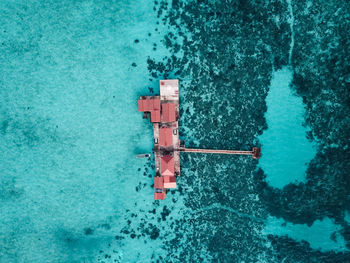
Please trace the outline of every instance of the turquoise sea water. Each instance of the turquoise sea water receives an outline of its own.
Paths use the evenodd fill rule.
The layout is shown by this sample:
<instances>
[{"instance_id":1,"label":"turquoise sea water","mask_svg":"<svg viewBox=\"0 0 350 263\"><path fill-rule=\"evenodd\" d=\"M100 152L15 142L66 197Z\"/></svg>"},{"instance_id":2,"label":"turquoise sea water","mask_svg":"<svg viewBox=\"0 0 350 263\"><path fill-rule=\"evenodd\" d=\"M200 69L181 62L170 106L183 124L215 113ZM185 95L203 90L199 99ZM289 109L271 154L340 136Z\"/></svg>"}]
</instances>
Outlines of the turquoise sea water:
<instances>
[{"instance_id":1,"label":"turquoise sea water","mask_svg":"<svg viewBox=\"0 0 350 263\"><path fill-rule=\"evenodd\" d=\"M266 227L264 230L264 234L272 234L282 236L286 235L293 239L297 241L305 241L309 243L311 248L315 249L319 249L322 251L347 251L346 244L343 236L341 235L342 227L327 217L321 220L316 220L310 227L305 224L294 224L285 222L283 219L278 219L274 217L269 217L266 223Z\"/></svg>"},{"instance_id":2,"label":"turquoise sea water","mask_svg":"<svg viewBox=\"0 0 350 263\"><path fill-rule=\"evenodd\" d=\"M314 144L307 140L306 136L307 128L303 126L305 110L301 97L295 95L290 87L292 79L292 71L287 67L273 73L270 89L266 99L267 107L267 111L265 115L267 122L268 128L260 138L263 155L258 165L264 170L267 175L267 182L274 187L282 188L289 183L305 182L307 165L315 155L316 152Z\"/></svg>"},{"instance_id":3,"label":"turquoise sea water","mask_svg":"<svg viewBox=\"0 0 350 263\"><path fill-rule=\"evenodd\" d=\"M292 72L287 66L279 70L274 72L266 101L267 103L267 111L265 115L268 124L268 128L260 138L263 155L259 162L259 166L263 169L267 176L266 182L273 187L282 188L290 183L295 184L302 182L306 182L306 171L308 163L315 157L315 144L307 140L306 135L307 129L303 124L305 111L302 99L294 94L291 88ZM307 241L313 249L342 251L346 250L345 241L340 232L343 228L327 217L316 221L310 226L303 224L294 224L285 222L283 219L270 216L266 222L264 233L282 236L286 235L295 240L300 241Z\"/></svg>"},{"instance_id":4,"label":"turquoise sea water","mask_svg":"<svg viewBox=\"0 0 350 263\"><path fill-rule=\"evenodd\" d=\"M137 112L137 99L139 95L151 94L148 87L158 90L158 82L148 81L147 56L162 58L167 52L161 44L163 33L161 25L156 32L156 17L149 1L141 1L136 5L126 2L116 4L106 3L59 1L25 2L21 4L7 1L1 1L1 36L3 40L0 57L1 63L0 115L1 131L0 141L1 201L0 230L0 262L70 262L97 261L100 250L116 240L115 235L123 226L126 209L133 210L135 201L143 200L144 209L151 209L153 200L152 179L142 176L145 160L135 160L136 153L152 152L152 126ZM131 245L126 241L115 256L135 262L139 253L147 259L160 248L160 244L146 246L150 249L145 250L133 239ZM135 195L135 188L140 183L148 186L142 195ZM152 49L157 44L157 51ZM129 253L132 246L133 254Z\"/></svg>"},{"instance_id":5,"label":"turquoise sea water","mask_svg":"<svg viewBox=\"0 0 350 263\"><path fill-rule=\"evenodd\" d=\"M315 255L328 260L324 262L347 262L328 259L327 255L346 255L350 222L350 212L339 209L336 221L329 211L347 198L338 199L310 224L293 222L301 218L276 217L269 209L263 197L266 189L259 188L266 181L268 186L279 191L289 184L296 187L308 182L306 175L309 162L315 158L317 145L305 138L309 127L305 126L305 104L292 87L293 69L287 66L272 72L271 83L269 72L258 74L251 70L255 56L250 47L265 50L260 54L272 51L269 43L263 48L260 40L244 41L253 35L250 30L239 32L245 25L260 26L254 33L271 26L259 12L246 16L251 8L242 3L238 10L221 6L222 2L199 3L178 1L0 1L0 263L103 262L133 263L166 262L281 262L280 254L290 253L283 262L293 262L293 249L299 250L295 254L300 262L308 262ZM180 79L181 120L181 137L194 147L211 146L248 149L254 140L262 145L262 158L258 161L241 156L185 155L181 157L182 175L178 180L178 188L168 193L164 202L153 201L153 159L136 159L135 154L152 152L152 126L137 110L137 96L159 93L158 80L165 76ZM288 7L266 8L280 12L273 20L278 24L266 36L275 34L277 29L284 28L279 34L288 36L290 28L296 31L296 41L285 38L292 48L286 53L290 64L298 47L299 17L293 1L288 1ZM315 194L325 201L333 197L316 190L308 194L296 211L313 202L321 208L325 202L315 202ZM262 101L266 102L267 110L265 114L267 128L261 136L251 137L264 127L262 107ZM256 183L253 174L259 166L267 177ZM280 247L271 241L287 237L287 248ZM233 24L222 18L237 19L237 29L228 30ZM283 54L278 54L277 63L283 63ZM172 17L171 11L179 12L179 17ZM284 20L298 25L286 26ZM234 80L225 78L233 72ZM291 242L296 242L298 246L288 247ZM306 241L311 250L303 248ZM241 22L239 10L244 10ZM257 14L258 20L249 22Z\"/></svg>"}]
</instances>

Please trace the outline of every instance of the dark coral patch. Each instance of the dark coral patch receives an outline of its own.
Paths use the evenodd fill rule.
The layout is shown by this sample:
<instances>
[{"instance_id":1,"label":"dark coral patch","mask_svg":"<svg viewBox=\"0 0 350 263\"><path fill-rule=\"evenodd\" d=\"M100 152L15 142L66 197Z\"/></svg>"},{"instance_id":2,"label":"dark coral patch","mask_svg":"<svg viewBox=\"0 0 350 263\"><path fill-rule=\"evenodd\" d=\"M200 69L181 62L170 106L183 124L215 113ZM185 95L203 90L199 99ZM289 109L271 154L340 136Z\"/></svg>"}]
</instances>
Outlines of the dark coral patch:
<instances>
[{"instance_id":1,"label":"dark coral patch","mask_svg":"<svg viewBox=\"0 0 350 263\"><path fill-rule=\"evenodd\" d=\"M171 211L168 207L167 209L167 206L164 206L162 211L161 214L162 220L165 221L167 216L171 213Z\"/></svg>"},{"instance_id":2,"label":"dark coral patch","mask_svg":"<svg viewBox=\"0 0 350 263\"><path fill-rule=\"evenodd\" d=\"M92 235L94 232L94 230L90 228L85 228L84 231L85 235Z\"/></svg>"}]
</instances>

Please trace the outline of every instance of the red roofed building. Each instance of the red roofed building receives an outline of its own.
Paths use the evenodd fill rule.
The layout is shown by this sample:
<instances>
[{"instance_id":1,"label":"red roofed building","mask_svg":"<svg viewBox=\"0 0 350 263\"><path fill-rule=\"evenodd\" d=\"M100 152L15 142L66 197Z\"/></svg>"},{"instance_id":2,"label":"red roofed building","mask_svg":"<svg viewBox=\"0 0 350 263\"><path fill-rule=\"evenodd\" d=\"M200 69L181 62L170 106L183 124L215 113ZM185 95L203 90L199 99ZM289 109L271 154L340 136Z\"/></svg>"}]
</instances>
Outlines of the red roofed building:
<instances>
[{"instance_id":1,"label":"red roofed building","mask_svg":"<svg viewBox=\"0 0 350 263\"><path fill-rule=\"evenodd\" d=\"M143 112L144 110L144 100L140 99L138 101L138 108L139 112Z\"/></svg>"},{"instance_id":2,"label":"red roofed building","mask_svg":"<svg viewBox=\"0 0 350 263\"><path fill-rule=\"evenodd\" d=\"M151 121L152 123L159 122L160 122L161 119L160 110L153 110L155 111L151 111Z\"/></svg>"},{"instance_id":3,"label":"red roofed building","mask_svg":"<svg viewBox=\"0 0 350 263\"><path fill-rule=\"evenodd\" d=\"M176 188L176 177L174 176L164 176L164 188Z\"/></svg>"},{"instance_id":4,"label":"red roofed building","mask_svg":"<svg viewBox=\"0 0 350 263\"><path fill-rule=\"evenodd\" d=\"M150 112L151 114L151 123L160 122L161 117L160 110L160 99L150 99L140 98L138 101L138 110L141 112Z\"/></svg>"},{"instance_id":5,"label":"red roofed building","mask_svg":"<svg viewBox=\"0 0 350 263\"><path fill-rule=\"evenodd\" d=\"M175 103L163 103L162 106L162 122L172 122L176 121L176 120Z\"/></svg>"},{"instance_id":6,"label":"red roofed building","mask_svg":"<svg viewBox=\"0 0 350 263\"><path fill-rule=\"evenodd\" d=\"M165 188L164 187L164 178L162 177L156 176L158 177L154 177L154 188L161 189Z\"/></svg>"},{"instance_id":7,"label":"red roofed building","mask_svg":"<svg viewBox=\"0 0 350 263\"><path fill-rule=\"evenodd\" d=\"M160 99L153 99L153 109L156 110L160 110Z\"/></svg>"},{"instance_id":8,"label":"red roofed building","mask_svg":"<svg viewBox=\"0 0 350 263\"><path fill-rule=\"evenodd\" d=\"M142 98L138 100L138 108L140 112L150 112L154 110L160 110L160 99L146 99Z\"/></svg>"},{"instance_id":9,"label":"red roofed building","mask_svg":"<svg viewBox=\"0 0 350 263\"><path fill-rule=\"evenodd\" d=\"M164 200L166 196L165 192L160 193L156 192L154 194L154 199L157 200Z\"/></svg>"},{"instance_id":10,"label":"red roofed building","mask_svg":"<svg viewBox=\"0 0 350 263\"><path fill-rule=\"evenodd\" d=\"M163 147L171 146L173 144L173 140L172 129L170 128L160 128L159 131L159 142L160 146L165 146Z\"/></svg>"},{"instance_id":11,"label":"red roofed building","mask_svg":"<svg viewBox=\"0 0 350 263\"><path fill-rule=\"evenodd\" d=\"M160 91L159 95L151 96L138 96L138 108L139 112L144 112L143 118L150 119L153 127L154 135L154 152L155 166L154 189L154 200L162 200L166 198L166 188L176 188L176 179L180 174L180 142L178 129L179 109L179 81L175 79L171 79L169 80L160 80ZM148 156L148 154L140 155L142 154L136 156L139 158Z\"/></svg>"},{"instance_id":12,"label":"red roofed building","mask_svg":"<svg viewBox=\"0 0 350 263\"><path fill-rule=\"evenodd\" d=\"M174 158L172 156L168 155L165 155L161 157L161 175L164 176L173 176L174 174L175 167L174 164Z\"/></svg>"}]
</instances>

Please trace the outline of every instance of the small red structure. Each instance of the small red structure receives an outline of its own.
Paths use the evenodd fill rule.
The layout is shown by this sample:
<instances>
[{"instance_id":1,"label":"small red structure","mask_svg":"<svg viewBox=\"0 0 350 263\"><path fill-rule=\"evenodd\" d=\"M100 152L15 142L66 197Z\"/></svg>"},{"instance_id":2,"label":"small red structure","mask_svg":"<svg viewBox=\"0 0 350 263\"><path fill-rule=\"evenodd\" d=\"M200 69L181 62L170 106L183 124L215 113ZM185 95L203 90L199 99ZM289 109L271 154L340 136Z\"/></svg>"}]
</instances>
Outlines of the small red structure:
<instances>
[{"instance_id":1,"label":"small red structure","mask_svg":"<svg viewBox=\"0 0 350 263\"><path fill-rule=\"evenodd\" d=\"M157 200L164 200L166 196L165 191L164 189L164 192L155 192L154 195L154 199Z\"/></svg>"},{"instance_id":2,"label":"small red structure","mask_svg":"<svg viewBox=\"0 0 350 263\"><path fill-rule=\"evenodd\" d=\"M158 110L154 110L152 111L151 112L151 121L152 123L156 123L161 122L161 120L160 111Z\"/></svg>"},{"instance_id":3,"label":"small red structure","mask_svg":"<svg viewBox=\"0 0 350 263\"><path fill-rule=\"evenodd\" d=\"M168 155L165 155L161 157L161 175L164 176L170 176L174 175L175 167L174 163L174 159L173 157Z\"/></svg>"},{"instance_id":4,"label":"small red structure","mask_svg":"<svg viewBox=\"0 0 350 263\"><path fill-rule=\"evenodd\" d=\"M164 127L159 129L159 142L160 146L166 147L171 146L172 146L173 142L173 138L172 129L170 128L166 128Z\"/></svg>"},{"instance_id":5,"label":"small red structure","mask_svg":"<svg viewBox=\"0 0 350 263\"><path fill-rule=\"evenodd\" d=\"M138 108L140 112L150 112L154 110L160 110L160 99L155 98L151 98L145 97L138 100Z\"/></svg>"},{"instance_id":6,"label":"small red structure","mask_svg":"<svg viewBox=\"0 0 350 263\"><path fill-rule=\"evenodd\" d=\"M161 200L165 199L166 195L164 187L164 178L162 177L157 176L155 177L154 178L154 186L155 190L154 197L155 200Z\"/></svg>"},{"instance_id":7,"label":"small red structure","mask_svg":"<svg viewBox=\"0 0 350 263\"><path fill-rule=\"evenodd\" d=\"M164 188L176 188L176 177L174 176L164 176Z\"/></svg>"},{"instance_id":8,"label":"small red structure","mask_svg":"<svg viewBox=\"0 0 350 263\"><path fill-rule=\"evenodd\" d=\"M162 105L162 122L167 123L176 121L176 114L175 110L176 106L174 103L165 103L163 104Z\"/></svg>"},{"instance_id":9,"label":"small red structure","mask_svg":"<svg viewBox=\"0 0 350 263\"><path fill-rule=\"evenodd\" d=\"M164 178L162 177L157 176L155 177L154 178L154 188L159 189L163 189L164 187Z\"/></svg>"},{"instance_id":10,"label":"small red structure","mask_svg":"<svg viewBox=\"0 0 350 263\"><path fill-rule=\"evenodd\" d=\"M161 121L160 104L160 100L159 98L147 97L141 97L138 101L138 110L141 112L150 112L151 114L151 122L153 123L157 123Z\"/></svg>"}]
</instances>

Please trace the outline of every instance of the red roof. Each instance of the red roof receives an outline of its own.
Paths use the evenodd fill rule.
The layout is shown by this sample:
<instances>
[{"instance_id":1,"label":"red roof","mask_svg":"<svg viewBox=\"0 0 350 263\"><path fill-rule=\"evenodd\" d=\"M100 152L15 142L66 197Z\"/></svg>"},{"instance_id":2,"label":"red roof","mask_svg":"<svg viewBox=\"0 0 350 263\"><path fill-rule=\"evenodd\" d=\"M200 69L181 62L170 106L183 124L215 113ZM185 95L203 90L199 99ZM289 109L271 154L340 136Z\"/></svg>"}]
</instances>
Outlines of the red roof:
<instances>
[{"instance_id":1,"label":"red roof","mask_svg":"<svg viewBox=\"0 0 350 263\"><path fill-rule=\"evenodd\" d=\"M154 199L157 200L161 200L165 199L166 195L165 192L161 192L163 193L154 193Z\"/></svg>"},{"instance_id":2,"label":"red roof","mask_svg":"<svg viewBox=\"0 0 350 263\"><path fill-rule=\"evenodd\" d=\"M152 123L159 122L160 122L160 116L161 118L160 114L160 110L155 110L151 111L151 121Z\"/></svg>"},{"instance_id":3,"label":"red roof","mask_svg":"<svg viewBox=\"0 0 350 263\"><path fill-rule=\"evenodd\" d=\"M164 178L162 177L154 177L154 188L163 189L164 187L164 183L163 185Z\"/></svg>"},{"instance_id":4,"label":"red roof","mask_svg":"<svg viewBox=\"0 0 350 263\"><path fill-rule=\"evenodd\" d=\"M174 175L175 166L174 163L174 159L173 157L168 155L165 155L161 157L161 175L163 176L167 176Z\"/></svg>"},{"instance_id":5,"label":"red roof","mask_svg":"<svg viewBox=\"0 0 350 263\"><path fill-rule=\"evenodd\" d=\"M176 177L174 176L164 176L163 179L164 182L167 183L172 182L176 182Z\"/></svg>"},{"instance_id":6,"label":"red roof","mask_svg":"<svg viewBox=\"0 0 350 263\"><path fill-rule=\"evenodd\" d=\"M159 131L159 142L160 146L162 146L166 147L172 145L173 141L172 129L170 128L160 128Z\"/></svg>"},{"instance_id":7,"label":"red roof","mask_svg":"<svg viewBox=\"0 0 350 263\"><path fill-rule=\"evenodd\" d=\"M174 176L164 176L164 188L176 188L176 177Z\"/></svg>"},{"instance_id":8,"label":"red roof","mask_svg":"<svg viewBox=\"0 0 350 263\"><path fill-rule=\"evenodd\" d=\"M151 112L155 110L160 110L160 99L139 99L138 102L138 110L141 112Z\"/></svg>"},{"instance_id":9,"label":"red roof","mask_svg":"<svg viewBox=\"0 0 350 263\"><path fill-rule=\"evenodd\" d=\"M163 104L162 105L162 122L172 122L176 121L176 117L175 106L177 106L173 103L165 103Z\"/></svg>"},{"instance_id":10,"label":"red roof","mask_svg":"<svg viewBox=\"0 0 350 263\"><path fill-rule=\"evenodd\" d=\"M143 112L143 100L139 99L138 102L138 108L139 112Z\"/></svg>"}]
</instances>

